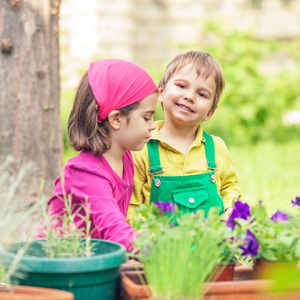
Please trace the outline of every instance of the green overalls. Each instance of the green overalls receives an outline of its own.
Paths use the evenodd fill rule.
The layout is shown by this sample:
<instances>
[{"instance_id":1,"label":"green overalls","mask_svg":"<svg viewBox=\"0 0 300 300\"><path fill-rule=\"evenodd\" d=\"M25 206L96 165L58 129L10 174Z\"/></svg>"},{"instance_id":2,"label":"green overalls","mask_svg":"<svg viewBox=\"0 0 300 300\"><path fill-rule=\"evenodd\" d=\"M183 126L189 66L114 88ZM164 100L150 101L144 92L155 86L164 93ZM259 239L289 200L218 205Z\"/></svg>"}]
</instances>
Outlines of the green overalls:
<instances>
[{"instance_id":1,"label":"green overalls","mask_svg":"<svg viewBox=\"0 0 300 300\"><path fill-rule=\"evenodd\" d=\"M153 176L153 178L151 190L150 203L157 201L177 203L179 209L184 213L191 212L195 212L200 209L204 210L206 215L211 207L220 207L219 214L223 213L224 207L222 199L218 193L215 181L215 170L217 170L217 165L215 162L215 153L214 144L212 136L204 132L203 131L203 136L205 139L205 151L207 162L207 166L208 172L200 174L180 176L162 176L163 172L163 165L161 167L157 140L150 140L147 144L150 166L148 173Z\"/></svg>"}]
</instances>

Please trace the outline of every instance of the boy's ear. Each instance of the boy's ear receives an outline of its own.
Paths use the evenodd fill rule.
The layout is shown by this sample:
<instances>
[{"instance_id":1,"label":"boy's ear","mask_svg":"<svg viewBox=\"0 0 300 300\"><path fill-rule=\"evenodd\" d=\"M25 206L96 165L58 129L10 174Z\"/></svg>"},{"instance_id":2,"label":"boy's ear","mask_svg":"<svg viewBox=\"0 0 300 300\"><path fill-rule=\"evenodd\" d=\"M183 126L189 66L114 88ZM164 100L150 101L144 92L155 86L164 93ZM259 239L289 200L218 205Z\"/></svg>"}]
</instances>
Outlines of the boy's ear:
<instances>
[{"instance_id":1,"label":"boy's ear","mask_svg":"<svg viewBox=\"0 0 300 300\"><path fill-rule=\"evenodd\" d=\"M203 121L207 121L211 119L215 112L215 110L211 111L210 111L203 120Z\"/></svg>"},{"instance_id":2,"label":"boy's ear","mask_svg":"<svg viewBox=\"0 0 300 300\"><path fill-rule=\"evenodd\" d=\"M118 110L113 110L113 111L109 113L108 117L108 121L111 127L116 130L120 129L122 120L122 116Z\"/></svg>"},{"instance_id":3,"label":"boy's ear","mask_svg":"<svg viewBox=\"0 0 300 300\"><path fill-rule=\"evenodd\" d=\"M164 91L162 87L159 85L158 84L159 97L158 95L158 100L161 104L163 101Z\"/></svg>"}]
</instances>

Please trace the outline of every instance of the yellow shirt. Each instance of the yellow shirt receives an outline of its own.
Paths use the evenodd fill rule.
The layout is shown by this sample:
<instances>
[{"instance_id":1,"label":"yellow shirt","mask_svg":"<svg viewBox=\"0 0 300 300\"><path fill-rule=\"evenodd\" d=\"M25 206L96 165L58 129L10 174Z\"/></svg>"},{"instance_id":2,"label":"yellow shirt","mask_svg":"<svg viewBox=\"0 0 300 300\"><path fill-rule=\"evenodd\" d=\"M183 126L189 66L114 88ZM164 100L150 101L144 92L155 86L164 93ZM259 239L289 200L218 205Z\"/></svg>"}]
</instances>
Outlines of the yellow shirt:
<instances>
[{"instance_id":1,"label":"yellow shirt","mask_svg":"<svg viewBox=\"0 0 300 300\"><path fill-rule=\"evenodd\" d=\"M163 176L176 176L200 174L208 172L206 161L203 131L201 124L197 132L197 135L190 148L186 156L181 152L171 146L162 139L159 133L160 128L164 125L164 121L156 121L156 130L152 132L152 139L157 139L161 164L164 170ZM215 173L217 189L223 201L225 209L231 206L232 200L242 194L241 187L238 178L237 170L224 142L221 138L213 136L215 151L215 161L218 167ZM134 182L133 193L130 201L130 205L127 214L126 221L131 223L134 213L136 207L143 203L149 204L153 177L149 175L147 171L150 166L147 145L140 151L132 152L133 156L135 170L134 177Z\"/></svg>"}]
</instances>

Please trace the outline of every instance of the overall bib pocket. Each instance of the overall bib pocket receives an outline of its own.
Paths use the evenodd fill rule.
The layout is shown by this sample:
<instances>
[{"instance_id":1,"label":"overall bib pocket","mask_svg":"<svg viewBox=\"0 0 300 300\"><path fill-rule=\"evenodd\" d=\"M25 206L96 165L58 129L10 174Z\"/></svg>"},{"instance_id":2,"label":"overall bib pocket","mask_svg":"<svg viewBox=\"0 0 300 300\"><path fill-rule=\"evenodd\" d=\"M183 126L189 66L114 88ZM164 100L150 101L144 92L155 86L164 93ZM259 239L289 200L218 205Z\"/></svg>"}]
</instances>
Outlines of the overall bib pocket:
<instances>
[{"instance_id":1,"label":"overall bib pocket","mask_svg":"<svg viewBox=\"0 0 300 300\"><path fill-rule=\"evenodd\" d=\"M195 209L204 202L208 199L208 194L206 189L205 186L198 186L200 187L187 188L174 190L172 191L172 195L174 202L187 208L191 210Z\"/></svg>"}]
</instances>

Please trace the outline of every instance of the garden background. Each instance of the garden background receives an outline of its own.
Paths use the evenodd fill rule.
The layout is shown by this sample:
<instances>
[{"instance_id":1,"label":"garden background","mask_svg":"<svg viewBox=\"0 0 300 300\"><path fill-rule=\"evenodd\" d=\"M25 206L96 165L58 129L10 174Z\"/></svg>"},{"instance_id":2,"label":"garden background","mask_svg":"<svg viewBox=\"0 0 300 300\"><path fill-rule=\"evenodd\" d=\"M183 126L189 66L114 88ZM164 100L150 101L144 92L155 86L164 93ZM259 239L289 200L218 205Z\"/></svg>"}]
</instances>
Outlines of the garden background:
<instances>
[{"instance_id":1,"label":"garden background","mask_svg":"<svg viewBox=\"0 0 300 300\"><path fill-rule=\"evenodd\" d=\"M249 204L261 200L266 202L270 215L278 207L290 207L290 200L300 195L300 22L300 7L298 1L269 0L179 1L112 1L109 6L102 1L95 3L91 0L82 5L77 2L66 1L61 4L61 69L62 79L61 102L61 118L64 142L64 163L76 153L69 148L67 134L67 120L74 98L74 87L87 69L89 60L113 57L128 59L141 65L149 72L158 84L166 64L178 53L190 50L198 50L211 53L223 67L226 79L226 88L214 117L209 122L202 124L205 130L224 139L237 166L245 199ZM78 26L78 31L70 27L70 21L76 19L76 10L74 15L70 9L72 5L78 12L78 20L93 19L92 23ZM159 105L154 119L163 119L163 113ZM85 25L87 31L82 30ZM94 44L94 49L89 48Z\"/></svg>"},{"instance_id":2,"label":"garden background","mask_svg":"<svg viewBox=\"0 0 300 300\"><path fill-rule=\"evenodd\" d=\"M17 172L26 159L35 162L35 167L22 183L19 193L27 200L27 207L38 201L41 180L45 182L43 191L46 199L52 194L56 177L61 173L63 165L70 157L76 154L68 145L67 128L68 117L74 100L75 89L82 75L86 72L91 61L106 58L121 58L137 63L146 69L158 83L167 64L176 54L191 50L199 50L211 53L223 67L226 79L226 88L214 117L203 125L205 130L224 139L237 166L246 202L252 203L261 200L266 201L269 215L277 208L290 206L290 200L300 195L300 157L299 153L300 111L300 0L79 0L0 0L0 164L8 155L14 158L13 170ZM163 119L163 113L159 104L154 119ZM9 187L2 184L4 191Z\"/></svg>"}]
</instances>

